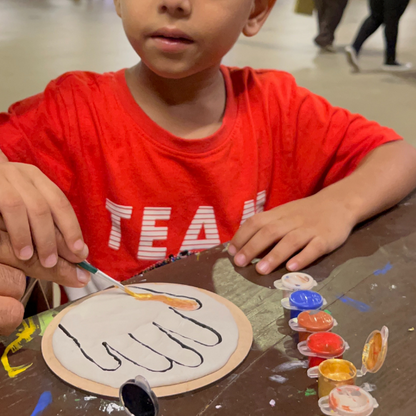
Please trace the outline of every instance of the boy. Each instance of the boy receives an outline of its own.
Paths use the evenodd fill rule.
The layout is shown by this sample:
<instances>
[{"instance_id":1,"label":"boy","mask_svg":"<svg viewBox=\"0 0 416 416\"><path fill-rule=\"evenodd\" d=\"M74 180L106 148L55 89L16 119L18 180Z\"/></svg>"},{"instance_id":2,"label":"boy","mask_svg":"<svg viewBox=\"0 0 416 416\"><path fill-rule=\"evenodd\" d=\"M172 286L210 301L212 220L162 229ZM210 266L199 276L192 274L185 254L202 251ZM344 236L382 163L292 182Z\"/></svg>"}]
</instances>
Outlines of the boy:
<instances>
[{"instance_id":1,"label":"boy","mask_svg":"<svg viewBox=\"0 0 416 416\"><path fill-rule=\"evenodd\" d=\"M229 251L238 266L244 266L270 246L276 246L256 266L259 273L267 274L287 260L288 270L298 270L341 245L357 223L397 203L416 185L416 151L390 130L330 105L324 100L297 86L290 75L278 72L219 67L221 60L242 32L247 36L256 35L276 0L114 0L130 43L142 61L129 70L101 75L79 72L66 74L49 84L44 93L16 104L0 117L0 148L4 153L0 167L0 209L16 258L11 253L0 261L15 267L27 262L44 276L64 263L66 272L55 280L74 286L83 286L90 277L71 264L87 257L94 265L120 280L126 279L155 262L183 250L200 250L231 240Z\"/></svg>"}]
</instances>

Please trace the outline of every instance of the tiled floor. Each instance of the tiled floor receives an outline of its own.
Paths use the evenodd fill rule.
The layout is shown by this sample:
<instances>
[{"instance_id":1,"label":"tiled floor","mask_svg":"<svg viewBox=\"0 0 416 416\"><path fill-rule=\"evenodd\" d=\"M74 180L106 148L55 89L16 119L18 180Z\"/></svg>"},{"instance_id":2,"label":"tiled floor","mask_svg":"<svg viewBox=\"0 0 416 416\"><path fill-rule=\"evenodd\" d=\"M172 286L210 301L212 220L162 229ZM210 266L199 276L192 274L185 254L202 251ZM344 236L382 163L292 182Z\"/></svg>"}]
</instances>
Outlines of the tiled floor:
<instances>
[{"instance_id":1,"label":"tiled floor","mask_svg":"<svg viewBox=\"0 0 416 416\"><path fill-rule=\"evenodd\" d=\"M126 39L111 0L0 0L0 111L6 110L7 106L13 102L41 91L49 80L68 70L80 69L103 72L117 69L134 64L137 60ZM225 63L231 65L276 68L291 72L300 84L327 98L333 103L363 114L395 129L416 146L416 71L405 75L391 75L379 70L382 60L383 41L381 30L366 43L362 58L363 70L360 74L352 74L346 64L343 52L336 55L320 54L311 42L316 30L315 18L295 15L293 11L294 0L277 0L277 4L262 32L253 39L241 38L237 45L225 59ZM399 49L399 58L403 61L412 61L416 66L416 0L412 1L402 20ZM340 50L351 41L359 24L367 12L366 0L351 0L337 34L337 42Z\"/></svg>"}]
</instances>

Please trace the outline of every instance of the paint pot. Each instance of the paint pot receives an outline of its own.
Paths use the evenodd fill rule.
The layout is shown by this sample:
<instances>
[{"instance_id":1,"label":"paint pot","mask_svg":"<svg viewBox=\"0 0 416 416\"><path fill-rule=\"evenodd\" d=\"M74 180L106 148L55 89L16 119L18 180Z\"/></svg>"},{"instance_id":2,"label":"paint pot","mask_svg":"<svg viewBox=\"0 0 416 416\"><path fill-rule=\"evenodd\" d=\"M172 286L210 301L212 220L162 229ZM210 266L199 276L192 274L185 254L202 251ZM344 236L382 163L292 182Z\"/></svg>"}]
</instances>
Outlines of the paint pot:
<instances>
[{"instance_id":1,"label":"paint pot","mask_svg":"<svg viewBox=\"0 0 416 416\"><path fill-rule=\"evenodd\" d=\"M333 359L322 362L319 366L308 369L308 376L311 378L318 378L318 391L319 397L327 396L334 388L348 384L354 385L356 377L363 377L367 372L376 373L383 365L386 357L388 346L388 337L389 333L388 328L384 326L380 331L373 331L366 340L362 355L362 365L361 370L357 370L355 366L348 361L340 359Z\"/></svg>"},{"instance_id":2,"label":"paint pot","mask_svg":"<svg viewBox=\"0 0 416 416\"><path fill-rule=\"evenodd\" d=\"M283 298L289 297L292 292L299 290L310 290L318 284L314 278L308 274L302 273L292 272L294 273L288 273L282 276L281 280L276 280L274 283L275 288L283 291Z\"/></svg>"},{"instance_id":3,"label":"paint pot","mask_svg":"<svg viewBox=\"0 0 416 416\"><path fill-rule=\"evenodd\" d=\"M299 343L298 348L299 352L309 358L309 368L316 367L325 360L336 358L343 358L344 352L350 348L348 344L340 335L329 332L319 332L310 335L307 340Z\"/></svg>"},{"instance_id":4,"label":"paint pot","mask_svg":"<svg viewBox=\"0 0 416 416\"><path fill-rule=\"evenodd\" d=\"M321 410L325 415L344 416L370 416L373 412L373 410L379 406L376 400L367 392L360 387L348 385L343 385L345 386L338 387L332 390L329 395L321 398L318 403Z\"/></svg>"},{"instance_id":5,"label":"paint pot","mask_svg":"<svg viewBox=\"0 0 416 416\"><path fill-rule=\"evenodd\" d=\"M129 380L120 387L119 394L120 400L124 407L125 412L130 416L157 416L159 413L159 407L157 397L151 389L149 384L145 378L141 376L138 376L134 379Z\"/></svg>"},{"instance_id":6,"label":"paint pot","mask_svg":"<svg viewBox=\"0 0 416 416\"><path fill-rule=\"evenodd\" d=\"M319 293L313 291L305 290L298 290L290 294L289 298L283 298L281 301L282 306L287 310L290 310L290 319L296 318L301 312L311 310L317 310L328 304L326 301Z\"/></svg>"},{"instance_id":7,"label":"paint pot","mask_svg":"<svg viewBox=\"0 0 416 416\"><path fill-rule=\"evenodd\" d=\"M289 321L289 325L293 331L298 332L299 338L299 342L305 341L312 333L325 332L329 332L337 325L337 321L329 314L323 311L317 310L312 311L307 311L300 313L298 317L294 318Z\"/></svg>"},{"instance_id":8,"label":"paint pot","mask_svg":"<svg viewBox=\"0 0 416 416\"><path fill-rule=\"evenodd\" d=\"M318 378L318 397L323 397L328 396L333 389L345 385L355 385L355 381L357 373L355 366L348 361L341 359L329 359L324 361L317 367L310 368L307 375L311 378Z\"/></svg>"}]
</instances>

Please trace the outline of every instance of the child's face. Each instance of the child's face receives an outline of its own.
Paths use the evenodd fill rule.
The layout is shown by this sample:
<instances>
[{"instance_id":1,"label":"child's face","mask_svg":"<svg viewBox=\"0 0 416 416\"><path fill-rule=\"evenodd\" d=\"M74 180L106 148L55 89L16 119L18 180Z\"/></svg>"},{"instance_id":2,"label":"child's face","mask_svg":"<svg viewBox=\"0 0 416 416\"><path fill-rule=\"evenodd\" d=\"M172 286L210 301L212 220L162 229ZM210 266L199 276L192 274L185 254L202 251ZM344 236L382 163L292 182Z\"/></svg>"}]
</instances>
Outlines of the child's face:
<instances>
[{"instance_id":1,"label":"child's face","mask_svg":"<svg viewBox=\"0 0 416 416\"><path fill-rule=\"evenodd\" d=\"M258 32L266 19L275 0L114 0L118 14L122 19L125 32L131 44L144 63L154 72L163 77L177 79L189 76L219 65L222 58L232 47L242 32L248 36L253 36Z\"/></svg>"}]
</instances>

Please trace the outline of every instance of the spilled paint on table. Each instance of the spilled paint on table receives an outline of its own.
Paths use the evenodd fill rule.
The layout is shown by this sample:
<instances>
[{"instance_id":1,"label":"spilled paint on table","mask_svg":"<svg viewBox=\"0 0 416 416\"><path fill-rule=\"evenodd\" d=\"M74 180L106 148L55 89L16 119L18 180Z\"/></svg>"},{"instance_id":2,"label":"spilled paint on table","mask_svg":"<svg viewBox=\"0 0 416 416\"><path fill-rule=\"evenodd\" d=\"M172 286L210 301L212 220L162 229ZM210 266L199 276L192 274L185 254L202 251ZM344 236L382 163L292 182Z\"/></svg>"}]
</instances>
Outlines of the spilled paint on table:
<instances>
[{"instance_id":1,"label":"spilled paint on table","mask_svg":"<svg viewBox=\"0 0 416 416\"><path fill-rule=\"evenodd\" d=\"M317 395L317 393L315 389L311 388L307 388L307 390L305 392L305 397L308 397Z\"/></svg>"},{"instance_id":2,"label":"spilled paint on table","mask_svg":"<svg viewBox=\"0 0 416 416\"><path fill-rule=\"evenodd\" d=\"M52 396L50 391L45 391L47 392L42 393L34 410L31 414L31 416L35 416L40 415L43 411L45 409L52 403Z\"/></svg>"},{"instance_id":3,"label":"spilled paint on table","mask_svg":"<svg viewBox=\"0 0 416 416\"><path fill-rule=\"evenodd\" d=\"M344 296L337 297L340 301L348 305L353 307L361 312L367 312L371 310L371 307L365 303L363 302L358 301L354 299L344 295Z\"/></svg>"},{"instance_id":4,"label":"spilled paint on table","mask_svg":"<svg viewBox=\"0 0 416 416\"><path fill-rule=\"evenodd\" d=\"M382 268L377 270L373 273L375 276L384 275L393 268L392 264L389 262Z\"/></svg>"},{"instance_id":5,"label":"spilled paint on table","mask_svg":"<svg viewBox=\"0 0 416 416\"><path fill-rule=\"evenodd\" d=\"M36 330L37 327L34 323L33 319L29 318L27 322L25 321L22 322L22 326L18 329L17 334L17 338L6 347L1 358L1 362L4 368L8 374L10 378L14 378L19 374L25 371L32 366L33 363L25 365L14 367L10 366L8 354L11 352L12 354L18 352L22 347L22 342L28 343L33 340L32 336Z\"/></svg>"}]
</instances>

